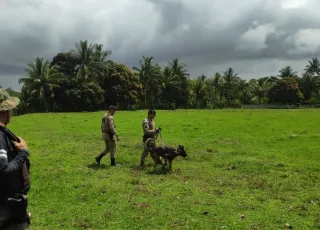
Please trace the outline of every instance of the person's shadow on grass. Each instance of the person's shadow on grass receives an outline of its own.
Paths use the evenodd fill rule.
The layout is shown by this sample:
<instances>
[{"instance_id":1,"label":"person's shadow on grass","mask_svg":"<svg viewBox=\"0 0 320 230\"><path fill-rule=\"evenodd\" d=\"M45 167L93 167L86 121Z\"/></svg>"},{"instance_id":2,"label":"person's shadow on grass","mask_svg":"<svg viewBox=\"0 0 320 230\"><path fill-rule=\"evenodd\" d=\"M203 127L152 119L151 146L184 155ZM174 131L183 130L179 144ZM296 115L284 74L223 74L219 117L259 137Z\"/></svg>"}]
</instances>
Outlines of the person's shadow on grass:
<instances>
[{"instance_id":1,"label":"person's shadow on grass","mask_svg":"<svg viewBox=\"0 0 320 230\"><path fill-rule=\"evenodd\" d=\"M92 169L95 170L99 170L107 168L108 167L104 164L101 164L99 165L95 163L90 163L92 164L87 165L87 167Z\"/></svg>"}]
</instances>

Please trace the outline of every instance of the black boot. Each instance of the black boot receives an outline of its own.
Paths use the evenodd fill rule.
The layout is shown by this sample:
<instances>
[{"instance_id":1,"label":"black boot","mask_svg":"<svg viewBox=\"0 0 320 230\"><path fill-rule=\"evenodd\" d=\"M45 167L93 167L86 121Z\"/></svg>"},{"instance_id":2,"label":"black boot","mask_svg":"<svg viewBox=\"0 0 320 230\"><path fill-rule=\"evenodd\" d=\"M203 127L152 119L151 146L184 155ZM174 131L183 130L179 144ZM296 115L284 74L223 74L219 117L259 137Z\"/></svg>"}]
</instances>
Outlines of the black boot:
<instances>
[{"instance_id":1,"label":"black boot","mask_svg":"<svg viewBox=\"0 0 320 230\"><path fill-rule=\"evenodd\" d=\"M111 166L116 166L115 158L112 158L111 161Z\"/></svg>"},{"instance_id":2,"label":"black boot","mask_svg":"<svg viewBox=\"0 0 320 230\"><path fill-rule=\"evenodd\" d=\"M99 166L100 164L100 162L104 155L103 154L102 152L100 155L95 158L96 160L96 162Z\"/></svg>"},{"instance_id":3,"label":"black boot","mask_svg":"<svg viewBox=\"0 0 320 230\"><path fill-rule=\"evenodd\" d=\"M145 168L145 163L142 161L141 160L140 166L142 169Z\"/></svg>"}]
</instances>

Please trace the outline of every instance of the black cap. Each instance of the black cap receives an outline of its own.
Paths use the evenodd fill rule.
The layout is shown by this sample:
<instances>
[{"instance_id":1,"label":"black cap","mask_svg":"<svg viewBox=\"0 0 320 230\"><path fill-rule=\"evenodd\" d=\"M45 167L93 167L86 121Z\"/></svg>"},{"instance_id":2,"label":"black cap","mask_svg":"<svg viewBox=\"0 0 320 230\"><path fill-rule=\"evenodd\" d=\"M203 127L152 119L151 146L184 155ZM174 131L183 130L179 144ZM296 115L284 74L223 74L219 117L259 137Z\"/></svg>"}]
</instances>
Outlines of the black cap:
<instances>
[{"instance_id":1,"label":"black cap","mask_svg":"<svg viewBox=\"0 0 320 230\"><path fill-rule=\"evenodd\" d=\"M156 111L155 111L152 109L151 108L148 112L148 115L153 115L151 114L156 115Z\"/></svg>"},{"instance_id":2,"label":"black cap","mask_svg":"<svg viewBox=\"0 0 320 230\"><path fill-rule=\"evenodd\" d=\"M110 105L108 109L111 110L112 110L116 111L117 109L117 107L113 105Z\"/></svg>"}]
</instances>

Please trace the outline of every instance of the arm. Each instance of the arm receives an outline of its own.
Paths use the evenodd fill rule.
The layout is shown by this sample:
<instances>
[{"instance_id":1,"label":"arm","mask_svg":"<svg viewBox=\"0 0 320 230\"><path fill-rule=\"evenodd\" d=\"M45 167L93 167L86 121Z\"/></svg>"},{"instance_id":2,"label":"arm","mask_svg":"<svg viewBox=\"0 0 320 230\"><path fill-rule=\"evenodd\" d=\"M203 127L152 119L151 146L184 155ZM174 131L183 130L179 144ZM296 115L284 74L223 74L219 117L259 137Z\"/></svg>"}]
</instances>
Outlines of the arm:
<instances>
[{"instance_id":1,"label":"arm","mask_svg":"<svg viewBox=\"0 0 320 230\"><path fill-rule=\"evenodd\" d=\"M6 165L0 168L0 175L3 176L12 174L22 170L23 166L29 155L29 153L27 149L18 151L16 156ZM0 135L0 149L2 149L6 150L7 148L5 139L3 135Z\"/></svg>"},{"instance_id":2,"label":"arm","mask_svg":"<svg viewBox=\"0 0 320 230\"><path fill-rule=\"evenodd\" d=\"M155 134L155 130L150 129L149 125L147 121L144 121L143 124L144 134L149 135L154 135Z\"/></svg>"},{"instance_id":3,"label":"arm","mask_svg":"<svg viewBox=\"0 0 320 230\"><path fill-rule=\"evenodd\" d=\"M110 116L106 119L108 119L108 124L111 131L116 137L118 136L115 128L114 121L113 117Z\"/></svg>"}]
</instances>

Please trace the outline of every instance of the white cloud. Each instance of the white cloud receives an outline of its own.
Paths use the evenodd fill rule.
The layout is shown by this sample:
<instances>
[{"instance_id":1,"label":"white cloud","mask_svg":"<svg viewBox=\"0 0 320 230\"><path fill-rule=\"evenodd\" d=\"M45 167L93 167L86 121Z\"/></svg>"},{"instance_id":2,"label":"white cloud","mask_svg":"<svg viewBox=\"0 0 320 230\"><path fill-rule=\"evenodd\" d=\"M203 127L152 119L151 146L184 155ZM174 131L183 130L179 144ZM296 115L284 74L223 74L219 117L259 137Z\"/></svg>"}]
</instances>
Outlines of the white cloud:
<instances>
[{"instance_id":1,"label":"white cloud","mask_svg":"<svg viewBox=\"0 0 320 230\"><path fill-rule=\"evenodd\" d=\"M276 29L273 24L267 23L269 24L259 25L255 28L250 27L246 32L242 35L241 36L238 49L241 50L246 50L259 51L267 47L265 43L268 35L276 33ZM255 20L254 24L258 24Z\"/></svg>"},{"instance_id":2,"label":"white cloud","mask_svg":"<svg viewBox=\"0 0 320 230\"><path fill-rule=\"evenodd\" d=\"M306 6L308 2L308 0L283 0L281 5L282 5L283 10L284 9L292 9Z\"/></svg>"},{"instance_id":3,"label":"white cloud","mask_svg":"<svg viewBox=\"0 0 320 230\"><path fill-rule=\"evenodd\" d=\"M294 48L287 50L288 54L311 54L311 55L318 51L320 48L320 29L301 29L294 35L287 38L287 43L293 44Z\"/></svg>"}]
</instances>

